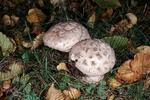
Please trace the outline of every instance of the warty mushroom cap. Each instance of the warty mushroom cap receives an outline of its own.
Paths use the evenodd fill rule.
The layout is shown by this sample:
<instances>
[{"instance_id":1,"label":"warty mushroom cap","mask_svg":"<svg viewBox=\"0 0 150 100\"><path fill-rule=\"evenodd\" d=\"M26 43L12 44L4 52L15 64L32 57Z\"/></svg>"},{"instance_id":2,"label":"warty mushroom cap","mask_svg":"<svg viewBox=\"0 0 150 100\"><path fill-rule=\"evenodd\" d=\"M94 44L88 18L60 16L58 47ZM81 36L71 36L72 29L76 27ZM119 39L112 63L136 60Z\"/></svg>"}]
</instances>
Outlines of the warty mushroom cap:
<instances>
[{"instance_id":1,"label":"warty mushroom cap","mask_svg":"<svg viewBox=\"0 0 150 100\"><path fill-rule=\"evenodd\" d=\"M103 78L104 74L111 70L115 64L115 62L116 60L114 51L109 44L105 43L103 40L95 39L88 39L79 42L75 45L72 48L69 54L69 59L75 62L75 66L83 73L88 76L89 76L89 80L90 80L94 81L96 78L96 81L101 80ZM86 79L88 80L87 77Z\"/></svg>"},{"instance_id":2,"label":"warty mushroom cap","mask_svg":"<svg viewBox=\"0 0 150 100\"><path fill-rule=\"evenodd\" d=\"M82 25L76 22L68 21L70 22L61 22L51 27L45 34L43 38L44 45L45 45L51 48L61 51L65 52L69 52L73 45L74 45L78 42L82 40L89 39L90 37L90 36L86 28Z\"/></svg>"}]
</instances>

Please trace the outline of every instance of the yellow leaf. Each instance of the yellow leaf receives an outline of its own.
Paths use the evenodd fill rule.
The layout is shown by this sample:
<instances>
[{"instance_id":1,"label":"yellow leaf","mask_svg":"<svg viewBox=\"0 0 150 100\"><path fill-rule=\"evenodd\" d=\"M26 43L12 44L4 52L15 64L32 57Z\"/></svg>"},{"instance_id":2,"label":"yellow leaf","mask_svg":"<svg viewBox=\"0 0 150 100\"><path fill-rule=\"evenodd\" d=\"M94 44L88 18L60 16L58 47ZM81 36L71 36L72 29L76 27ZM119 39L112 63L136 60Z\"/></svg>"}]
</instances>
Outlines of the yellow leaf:
<instances>
[{"instance_id":1,"label":"yellow leaf","mask_svg":"<svg viewBox=\"0 0 150 100\"><path fill-rule=\"evenodd\" d=\"M57 89L53 86L55 85L53 83L48 90L45 100L68 100L70 99L66 99L65 95L61 92L62 91Z\"/></svg>"},{"instance_id":2,"label":"yellow leaf","mask_svg":"<svg viewBox=\"0 0 150 100\"><path fill-rule=\"evenodd\" d=\"M69 89L63 91L63 92L65 95L70 97L71 99L75 99L79 98L81 94L80 91L75 88L71 87L67 88Z\"/></svg>"},{"instance_id":3,"label":"yellow leaf","mask_svg":"<svg viewBox=\"0 0 150 100\"><path fill-rule=\"evenodd\" d=\"M110 79L108 82L109 86L112 88L116 88L120 86L122 84L120 82L113 78L114 79Z\"/></svg>"},{"instance_id":4,"label":"yellow leaf","mask_svg":"<svg viewBox=\"0 0 150 100\"><path fill-rule=\"evenodd\" d=\"M1 32L0 33L0 45L2 52L3 56L9 56L9 54L14 52L16 49L16 45L13 39L8 38L6 35Z\"/></svg>"},{"instance_id":5,"label":"yellow leaf","mask_svg":"<svg viewBox=\"0 0 150 100\"><path fill-rule=\"evenodd\" d=\"M28 11L28 15L26 17L28 22L35 24L38 24L44 22L46 18L46 15L39 9L37 8L33 8Z\"/></svg>"},{"instance_id":6,"label":"yellow leaf","mask_svg":"<svg viewBox=\"0 0 150 100\"><path fill-rule=\"evenodd\" d=\"M38 47L43 43L43 39L44 33L37 35L32 42L32 45L30 49L31 51Z\"/></svg>"},{"instance_id":7,"label":"yellow leaf","mask_svg":"<svg viewBox=\"0 0 150 100\"><path fill-rule=\"evenodd\" d=\"M89 18L87 23L89 27L94 28L94 26L96 19L96 13L94 11L91 16Z\"/></svg>"},{"instance_id":8,"label":"yellow leaf","mask_svg":"<svg viewBox=\"0 0 150 100\"><path fill-rule=\"evenodd\" d=\"M57 65L57 69L58 71L63 70L68 71L69 73L69 71L65 63L59 63L59 65Z\"/></svg>"},{"instance_id":9,"label":"yellow leaf","mask_svg":"<svg viewBox=\"0 0 150 100\"><path fill-rule=\"evenodd\" d=\"M150 53L150 46L149 46L144 45L140 46L136 48L136 52L137 52Z\"/></svg>"},{"instance_id":10,"label":"yellow leaf","mask_svg":"<svg viewBox=\"0 0 150 100\"><path fill-rule=\"evenodd\" d=\"M19 62L15 61L11 61L10 64L9 64L5 67L8 67L9 70L5 72L0 71L0 81L7 80L11 79L15 77L19 74L22 73L24 66L21 62L17 61Z\"/></svg>"},{"instance_id":11,"label":"yellow leaf","mask_svg":"<svg viewBox=\"0 0 150 100\"><path fill-rule=\"evenodd\" d=\"M11 80L5 80L4 82L3 80L2 88L5 90L9 89L11 86Z\"/></svg>"},{"instance_id":12,"label":"yellow leaf","mask_svg":"<svg viewBox=\"0 0 150 100\"><path fill-rule=\"evenodd\" d=\"M109 31L109 33L118 32L126 32L135 25L137 24L137 19L136 15L135 15L132 13L128 13L126 14L127 18L128 19L123 19L114 25L113 25Z\"/></svg>"}]
</instances>

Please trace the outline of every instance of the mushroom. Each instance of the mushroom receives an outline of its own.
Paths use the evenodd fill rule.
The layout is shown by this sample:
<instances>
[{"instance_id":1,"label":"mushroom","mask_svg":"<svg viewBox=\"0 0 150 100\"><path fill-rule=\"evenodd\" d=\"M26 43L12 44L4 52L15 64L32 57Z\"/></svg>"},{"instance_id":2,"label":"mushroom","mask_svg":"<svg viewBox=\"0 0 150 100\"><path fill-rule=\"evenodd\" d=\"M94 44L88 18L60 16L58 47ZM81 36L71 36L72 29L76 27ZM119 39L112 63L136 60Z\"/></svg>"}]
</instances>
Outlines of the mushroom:
<instances>
[{"instance_id":1,"label":"mushroom","mask_svg":"<svg viewBox=\"0 0 150 100\"><path fill-rule=\"evenodd\" d=\"M76 22L68 21L70 22L61 22L53 26L45 33L43 38L44 44L45 45L51 48L64 52L69 52L73 45L74 45L78 42L82 40L89 39L90 37L90 36L86 28L80 24Z\"/></svg>"},{"instance_id":2,"label":"mushroom","mask_svg":"<svg viewBox=\"0 0 150 100\"><path fill-rule=\"evenodd\" d=\"M116 60L114 51L109 44L105 43L103 40L95 39L88 39L79 42L73 46L69 54L69 58L70 60L75 62L75 67L77 67L84 75L85 73L85 77L82 78L82 80L88 83L95 83L103 79L104 75L105 74L112 69L115 64L115 62Z\"/></svg>"}]
</instances>

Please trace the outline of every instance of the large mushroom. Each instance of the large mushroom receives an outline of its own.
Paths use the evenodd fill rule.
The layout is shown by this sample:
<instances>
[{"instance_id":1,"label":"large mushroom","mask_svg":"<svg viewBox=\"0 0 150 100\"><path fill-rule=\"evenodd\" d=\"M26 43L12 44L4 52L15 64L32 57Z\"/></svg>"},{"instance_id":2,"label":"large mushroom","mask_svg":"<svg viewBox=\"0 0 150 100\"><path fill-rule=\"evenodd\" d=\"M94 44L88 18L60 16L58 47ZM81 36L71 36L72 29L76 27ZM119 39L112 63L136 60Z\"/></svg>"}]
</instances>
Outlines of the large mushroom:
<instances>
[{"instance_id":1,"label":"large mushroom","mask_svg":"<svg viewBox=\"0 0 150 100\"><path fill-rule=\"evenodd\" d=\"M45 34L43 38L44 44L45 45L51 48L64 52L69 52L73 45L74 45L78 42L82 40L89 39L90 37L90 36L86 28L82 25L76 22L68 21L70 22L61 22L51 27Z\"/></svg>"},{"instance_id":2,"label":"large mushroom","mask_svg":"<svg viewBox=\"0 0 150 100\"><path fill-rule=\"evenodd\" d=\"M69 54L69 58L70 60L75 62L75 67L77 67L82 73L86 75L82 80L88 83L95 83L102 79L103 79L104 75L105 74L112 69L115 64L116 59L115 56L114 50L110 47L110 45L106 43L102 40L96 39L89 39L78 42L76 45L75 44L72 48Z\"/></svg>"}]
</instances>

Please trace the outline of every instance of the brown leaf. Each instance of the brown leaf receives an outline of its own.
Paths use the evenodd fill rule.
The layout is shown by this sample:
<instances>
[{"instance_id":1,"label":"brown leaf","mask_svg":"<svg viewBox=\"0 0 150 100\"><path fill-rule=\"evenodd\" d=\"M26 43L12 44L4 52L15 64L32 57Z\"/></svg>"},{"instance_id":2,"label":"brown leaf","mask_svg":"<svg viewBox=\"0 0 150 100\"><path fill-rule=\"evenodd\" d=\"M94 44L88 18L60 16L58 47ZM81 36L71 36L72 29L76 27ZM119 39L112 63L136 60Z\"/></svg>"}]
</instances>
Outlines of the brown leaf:
<instances>
[{"instance_id":1,"label":"brown leaf","mask_svg":"<svg viewBox=\"0 0 150 100\"><path fill-rule=\"evenodd\" d=\"M149 46L144 45L137 47L135 51L137 52L150 53L150 46Z\"/></svg>"},{"instance_id":2,"label":"brown leaf","mask_svg":"<svg viewBox=\"0 0 150 100\"><path fill-rule=\"evenodd\" d=\"M89 27L94 28L94 26L96 19L96 13L94 11L91 16L89 18L87 23Z\"/></svg>"},{"instance_id":3,"label":"brown leaf","mask_svg":"<svg viewBox=\"0 0 150 100\"><path fill-rule=\"evenodd\" d=\"M133 60L128 60L123 63L119 68L116 74L115 78L120 82L125 83L123 82L128 83L132 83L137 81L141 79L144 75L145 74L150 72L150 54L146 54L141 52L142 53L138 53L135 55Z\"/></svg>"},{"instance_id":4,"label":"brown leaf","mask_svg":"<svg viewBox=\"0 0 150 100\"><path fill-rule=\"evenodd\" d=\"M45 100L69 100L71 99L67 98L66 97L61 91L61 90L56 89L54 86L54 84L52 84L48 90Z\"/></svg>"},{"instance_id":5,"label":"brown leaf","mask_svg":"<svg viewBox=\"0 0 150 100\"><path fill-rule=\"evenodd\" d=\"M142 74L143 73L137 74L132 71L130 64L131 62L131 60L127 60L129 61L125 61L119 68L117 72L115 77L119 82L124 83L132 83L140 79Z\"/></svg>"},{"instance_id":6,"label":"brown leaf","mask_svg":"<svg viewBox=\"0 0 150 100\"><path fill-rule=\"evenodd\" d=\"M3 80L2 88L5 90L9 89L11 86L11 80L5 80L4 82Z\"/></svg>"},{"instance_id":7,"label":"brown leaf","mask_svg":"<svg viewBox=\"0 0 150 100\"><path fill-rule=\"evenodd\" d=\"M9 26L13 26L18 23L19 19L20 18L14 15L8 16L10 15L4 15L2 18L2 20L4 24L4 25Z\"/></svg>"},{"instance_id":8,"label":"brown leaf","mask_svg":"<svg viewBox=\"0 0 150 100\"><path fill-rule=\"evenodd\" d=\"M40 46L43 42L43 39L44 33L42 34L40 34L36 36L32 42L32 45L30 49L31 51L35 49Z\"/></svg>"},{"instance_id":9,"label":"brown leaf","mask_svg":"<svg viewBox=\"0 0 150 100\"><path fill-rule=\"evenodd\" d=\"M22 41L22 46L26 48L30 48L31 51L35 49L40 46L43 42L43 34L40 34L36 36L33 41L29 42L30 41Z\"/></svg>"},{"instance_id":10,"label":"brown leaf","mask_svg":"<svg viewBox=\"0 0 150 100\"><path fill-rule=\"evenodd\" d=\"M67 88L69 89L63 91L63 92L65 95L70 97L71 99L75 99L79 98L81 94L80 91L75 88L71 87Z\"/></svg>"},{"instance_id":11,"label":"brown leaf","mask_svg":"<svg viewBox=\"0 0 150 100\"><path fill-rule=\"evenodd\" d=\"M136 24L137 24L137 19L136 15L135 15L132 13L128 13L126 14L127 18L128 19L124 19L118 22L117 24L113 25L109 31L109 33L113 34L111 33L115 32L126 32Z\"/></svg>"},{"instance_id":12,"label":"brown leaf","mask_svg":"<svg viewBox=\"0 0 150 100\"><path fill-rule=\"evenodd\" d=\"M66 71L70 72L69 71L65 63L61 62L63 63L59 63L57 66L57 70L59 71L63 70Z\"/></svg>"},{"instance_id":13,"label":"brown leaf","mask_svg":"<svg viewBox=\"0 0 150 100\"><path fill-rule=\"evenodd\" d=\"M108 82L108 85L112 88L116 88L120 86L122 84L120 82L113 78L114 79L110 79Z\"/></svg>"},{"instance_id":14,"label":"brown leaf","mask_svg":"<svg viewBox=\"0 0 150 100\"><path fill-rule=\"evenodd\" d=\"M29 9L28 14L26 17L28 22L30 22L32 24L38 24L44 22L46 18L46 16L40 9L36 8L31 8L33 9Z\"/></svg>"},{"instance_id":15,"label":"brown leaf","mask_svg":"<svg viewBox=\"0 0 150 100\"><path fill-rule=\"evenodd\" d=\"M113 94L108 98L106 99L109 100L114 100L115 99L115 95Z\"/></svg>"}]
</instances>

